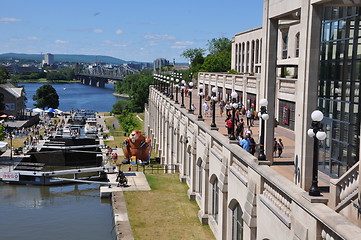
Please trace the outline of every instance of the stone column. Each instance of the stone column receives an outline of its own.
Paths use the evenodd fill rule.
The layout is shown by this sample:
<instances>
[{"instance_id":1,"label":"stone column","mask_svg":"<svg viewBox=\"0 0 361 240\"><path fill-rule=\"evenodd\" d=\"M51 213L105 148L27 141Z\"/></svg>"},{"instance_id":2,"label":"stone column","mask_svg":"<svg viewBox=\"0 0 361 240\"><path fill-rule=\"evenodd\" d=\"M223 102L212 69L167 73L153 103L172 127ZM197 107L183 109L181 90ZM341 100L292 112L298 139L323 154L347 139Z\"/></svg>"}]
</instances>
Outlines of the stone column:
<instances>
[{"instance_id":1,"label":"stone column","mask_svg":"<svg viewBox=\"0 0 361 240\"><path fill-rule=\"evenodd\" d=\"M319 51L320 47L321 28L322 6L320 6L309 4L309 1L303 0L301 10L300 33L301 31L300 40L299 71L298 78L296 82L296 88L295 127L295 157L298 161L297 172L301 172L295 179L296 184L297 184L307 192L311 186L312 180L313 145L313 138L311 138L306 134L311 125L311 113L317 109L318 87L318 72L320 55Z\"/></svg>"},{"instance_id":2,"label":"stone column","mask_svg":"<svg viewBox=\"0 0 361 240\"><path fill-rule=\"evenodd\" d=\"M275 96L276 74L277 52L277 45L278 23L278 19L270 19L268 9L269 11L269 1L265 0L264 3L263 33L262 60L262 69L260 89L260 95L259 99L267 98L268 102L267 110L269 115L269 120L265 121L265 149L266 159L272 163L273 161L273 149L274 127L275 105Z\"/></svg>"}]
</instances>

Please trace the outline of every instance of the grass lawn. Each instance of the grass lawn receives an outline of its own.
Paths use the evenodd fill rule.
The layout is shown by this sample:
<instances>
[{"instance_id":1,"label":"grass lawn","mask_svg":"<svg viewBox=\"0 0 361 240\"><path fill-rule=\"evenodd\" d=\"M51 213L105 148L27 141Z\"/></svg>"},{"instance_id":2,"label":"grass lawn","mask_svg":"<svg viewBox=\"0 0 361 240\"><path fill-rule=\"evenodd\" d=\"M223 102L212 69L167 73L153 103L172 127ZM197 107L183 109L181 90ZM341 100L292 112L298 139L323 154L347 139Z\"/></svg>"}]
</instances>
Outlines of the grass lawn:
<instances>
[{"instance_id":1,"label":"grass lawn","mask_svg":"<svg viewBox=\"0 0 361 240\"><path fill-rule=\"evenodd\" d=\"M195 201L189 201L186 193L188 188L186 184L179 182L179 174L147 174L146 176L152 190L143 192L124 192L124 194L127 205L128 214L133 233L135 239L145 240L152 239L188 239L186 240L195 239L199 240L206 239L215 239L209 227L201 224L197 216L199 209Z\"/></svg>"}]
</instances>

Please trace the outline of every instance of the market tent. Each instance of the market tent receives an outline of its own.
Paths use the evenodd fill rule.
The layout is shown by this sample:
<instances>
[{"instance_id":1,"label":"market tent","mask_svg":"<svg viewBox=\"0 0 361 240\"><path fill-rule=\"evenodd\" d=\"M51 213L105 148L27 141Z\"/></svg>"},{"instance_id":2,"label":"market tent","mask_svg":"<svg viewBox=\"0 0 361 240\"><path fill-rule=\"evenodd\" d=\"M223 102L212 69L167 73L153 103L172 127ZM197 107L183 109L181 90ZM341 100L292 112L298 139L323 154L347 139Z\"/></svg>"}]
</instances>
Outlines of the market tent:
<instances>
[{"instance_id":1,"label":"market tent","mask_svg":"<svg viewBox=\"0 0 361 240\"><path fill-rule=\"evenodd\" d=\"M1 152L5 152L7 149L8 143L6 142L0 141L0 150Z\"/></svg>"},{"instance_id":2,"label":"market tent","mask_svg":"<svg viewBox=\"0 0 361 240\"><path fill-rule=\"evenodd\" d=\"M58 109L55 109L55 112L58 114L60 114L64 112Z\"/></svg>"},{"instance_id":3,"label":"market tent","mask_svg":"<svg viewBox=\"0 0 361 240\"><path fill-rule=\"evenodd\" d=\"M32 110L34 113L42 113L43 111L43 110L39 108L36 108Z\"/></svg>"},{"instance_id":4,"label":"market tent","mask_svg":"<svg viewBox=\"0 0 361 240\"><path fill-rule=\"evenodd\" d=\"M46 112L51 113L55 113L55 110L53 108L49 108Z\"/></svg>"},{"instance_id":5,"label":"market tent","mask_svg":"<svg viewBox=\"0 0 361 240\"><path fill-rule=\"evenodd\" d=\"M8 115L4 114L0 116L0 118L6 118L7 116Z\"/></svg>"}]
</instances>

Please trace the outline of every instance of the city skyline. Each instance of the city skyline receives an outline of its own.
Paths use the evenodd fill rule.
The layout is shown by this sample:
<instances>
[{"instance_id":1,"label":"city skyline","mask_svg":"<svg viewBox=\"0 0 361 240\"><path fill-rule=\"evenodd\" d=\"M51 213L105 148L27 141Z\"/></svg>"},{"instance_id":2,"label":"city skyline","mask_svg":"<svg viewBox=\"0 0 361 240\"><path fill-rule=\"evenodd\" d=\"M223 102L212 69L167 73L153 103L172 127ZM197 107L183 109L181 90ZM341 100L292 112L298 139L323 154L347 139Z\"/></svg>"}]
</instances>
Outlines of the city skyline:
<instances>
[{"instance_id":1,"label":"city skyline","mask_svg":"<svg viewBox=\"0 0 361 240\"><path fill-rule=\"evenodd\" d=\"M66 0L59 2L50 2L41 0L29 3L23 0L5 1L2 6L3 11L0 15L0 27L2 34L0 38L0 45L1 53L13 52L17 53L38 54L43 53L66 54L105 55L129 61L151 62L157 58L165 58L171 61L186 62L180 55L186 48L207 48L207 41L213 38L226 37L230 39L237 33L253 28L261 26L263 1L255 1L227 0L222 2L221 7L219 2L202 0L193 2L186 0L177 5L158 0L150 2L149 1L125 2L111 1L106 4L93 1L77 2Z\"/></svg>"}]
</instances>

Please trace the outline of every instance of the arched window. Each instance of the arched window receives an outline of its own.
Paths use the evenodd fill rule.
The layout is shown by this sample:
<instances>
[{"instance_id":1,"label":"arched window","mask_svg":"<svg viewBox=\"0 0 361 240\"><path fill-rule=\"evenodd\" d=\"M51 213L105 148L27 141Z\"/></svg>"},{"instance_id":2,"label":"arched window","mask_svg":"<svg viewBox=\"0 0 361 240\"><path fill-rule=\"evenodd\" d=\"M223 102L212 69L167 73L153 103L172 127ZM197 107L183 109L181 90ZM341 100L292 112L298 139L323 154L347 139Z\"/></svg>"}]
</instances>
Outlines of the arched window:
<instances>
[{"instance_id":1,"label":"arched window","mask_svg":"<svg viewBox=\"0 0 361 240\"><path fill-rule=\"evenodd\" d=\"M237 203L232 210L232 240L242 240L243 238L243 222L242 217L243 213L239 204L240 203Z\"/></svg>"},{"instance_id":2,"label":"arched window","mask_svg":"<svg viewBox=\"0 0 361 240\"><path fill-rule=\"evenodd\" d=\"M216 178L212 184L212 215L216 222L218 223L219 204L219 194L218 179Z\"/></svg>"}]
</instances>

